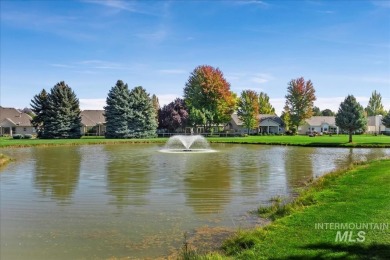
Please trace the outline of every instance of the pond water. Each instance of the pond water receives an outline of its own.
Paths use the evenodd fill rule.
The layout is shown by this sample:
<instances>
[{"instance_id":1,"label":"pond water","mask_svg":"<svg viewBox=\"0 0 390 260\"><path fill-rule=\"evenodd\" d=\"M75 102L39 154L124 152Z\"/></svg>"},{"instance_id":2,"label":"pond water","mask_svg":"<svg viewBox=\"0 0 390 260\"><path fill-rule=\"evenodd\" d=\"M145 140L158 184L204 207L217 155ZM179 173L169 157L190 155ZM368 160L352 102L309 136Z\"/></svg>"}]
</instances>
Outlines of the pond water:
<instances>
[{"instance_id":1,"label":"pond water","mask_svg":"<svg viewBox=\"0 0 390 260\"><path fill-rule=\"evenodd\" d=\"M65 146L59 147L41 147L6 149L0 151L17 160L0 169L0 201L1 259L69 259L152 258L169 255L174 248L179 248L183 242L183 234L205 226L235 228L244 226L250 222L248 211L256 209L260 204L266 204L272 196L291 196L309 179L348 165L354 161L368 160L390 155L390 149L313 148L252 145L212 144L211 148L219 152L202 154L174 153L160 153L162 145L150 144L124 144L118 145Z\"/></svg>"}]
</instances>

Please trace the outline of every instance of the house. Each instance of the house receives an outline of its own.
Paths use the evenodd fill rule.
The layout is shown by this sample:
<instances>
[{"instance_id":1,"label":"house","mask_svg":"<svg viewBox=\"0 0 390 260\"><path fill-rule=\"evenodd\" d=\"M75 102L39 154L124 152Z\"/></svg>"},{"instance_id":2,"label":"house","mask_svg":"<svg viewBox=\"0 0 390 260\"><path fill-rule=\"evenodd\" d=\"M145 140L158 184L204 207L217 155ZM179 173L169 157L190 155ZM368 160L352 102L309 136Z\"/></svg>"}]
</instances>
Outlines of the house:
<instances>
[{"instance_id":1,"label":"house","mask_svg":"<svg viewBox=\"0 0 390 260\"><path fill-rule=\"evenodd\" d=\"M6 108L0 106L0 136L7 135L11 136L17 134L22 134L20 135L28 134L35 135L36 133L35 129L31 123L32 117L29 115L18 110L14 108Z\"/></svg>"},{"instance_id":2,"label":"house","mask_svg":"<svg viewBox=\"0 0 390 260\"><path fill-rule=\"evenodd\" d=\"M284 123L281 118L275 115L260 114L258 117L259 123L255 128L250 130L249 132L250 134L261 133L276 133L276 134L285 132L284 131ZM236 113L232 114L231 119L227 125L226 124L225 130L231 133L243 134L247 134L248 133L248 129L244 127L243 122L241 121Z\"/></svg>"},{"instance_id":3,"label":"house","mask_svg":"<svg viewBox=\"0 0 390 260\"><path fill-rule=\"evenodd\" d=\"M367 133L377 133L390 132L390 128L386 128L382 123L382 115L378 115L374 116L369 116L367 119Z\"/></svg>"},{"instance_id":4,"label":"house","mask_svg":"<svg viewBox=\"0 0 390 260\"><path fill-rule=\"evenodd\" d=\"M106 120L104 114L104 110L84 110L80 113L81 117L81 121L82 125L81 130L82 135L87 135L102 136L104 135L106 130L106 125L105 127Z\"/></svg>"},{"instance_id":5,"label":"house","mask_svg":"<svg viewBox=\"0 0 390 260\"><path fill-rule=\"evenodd\" d=\"M336 125L334 116L314 116L310 118L305 120L305 123L298 128L298 133L301 134L306 134L315 132L320 133L339 133L339 129Z\"/></svg>"}]
</instances>

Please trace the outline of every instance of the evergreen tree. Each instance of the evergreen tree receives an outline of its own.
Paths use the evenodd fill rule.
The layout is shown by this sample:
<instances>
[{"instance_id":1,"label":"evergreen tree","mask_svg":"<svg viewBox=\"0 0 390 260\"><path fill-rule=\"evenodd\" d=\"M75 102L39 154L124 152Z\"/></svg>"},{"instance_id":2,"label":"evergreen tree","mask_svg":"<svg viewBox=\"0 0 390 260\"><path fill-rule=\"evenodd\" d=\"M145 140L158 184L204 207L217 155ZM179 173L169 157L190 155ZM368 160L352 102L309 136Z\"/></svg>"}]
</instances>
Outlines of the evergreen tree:
<instances>
[{"instance_id":1,"label":"evergreen tree","mask_svg":"<svg viewBox=\"0 0 390 260\"><path fill-rule=\"evenodd\" d=\"M139 86L130 91L130 109L132 110L133 116L128 123L128 127L131 137L138 138L142 138L155 137L157 128L156 113L152 100L146 90L140 86Z\"/></svg>"},{"instance_id":2,"label":"evergreen tree","mask_svg":"<svg viewBox=\"0 0 390 260\"><path fill-rule=\"evenodd\" d=\"M316 106L314 106L312 110L312 115L315 116L321 116L322 115L321 112L320 108Z\"/></svg>"},{"instance_id":3,"label":"evergreen tree","mask_svg":"<svg viewBox=\"0 0 390 260\"><path fill-rule=\"evenodd\" d=\"M35 128L37 132L37 137L40 138L43 136L44 128L44 123L47 112L48 102L47 103L48 95L48 94L44 88L39 94L35 95L31 101L31 109L35 115L31 121L31 123Z\"/></svg>"},{"instance_id":4,"label":"evergreen tree","mask_svg":"<svg viewBox=\"0 0 390 260\"><path fill-rule=\"evenodd\" d=\"M337 114L335 120L337 126L344 130L347 130L349 134L349 142L352 142L352 136L353 132L364 129L367 125L367 121L364 115L364 111L362 106L358 103L353 95L348 95L345 100L341 103Z\"/></svg>"},{"instance_id":5,"label":"evergreen tree","mask_svg":"<svg viewBox=\"0 0 390 260\"><path fill-rule=\"evenodd\" d=\"M332 110L328 109L324 109L326 110L321 111L321 115L324 116L335 116L335 114Z\"/></svg>"},{"instance_id":6,"label":"evergreen tree","mask_svg":"<svg viewBox=\"0 0 390 260\"><path fill-rule=\"evenodd\" d=\"M390 109L389 111L382 119L382 123L386 128L390 128Z\"/></svg>"},{"instance_id":7,"label":"evergreen tree","mask_svg":"<svg viewBox=\"0 0 390 260\"><path fill-rule=\"evenodd\" d=\"M385 115L386 113L386 112L383 107L381 94L379 93L375 90L370 98L367 106L365 110L368 116Z\"/></svg>"},{"instance_id":8,"label":"evergreen tree","mask_svg":"<svg viewBox=\"0 0 390 260\"><path fill-rule=\"evenodd\" d=\"M262 92L260 92L259 95L258 103L259 105L259 114L275 114L275 108L270 104L269 97L266 93Z\"/></svg>"},{"instance_id":9,"label":"evergreen tree","mask_svg":"<svg viewBox=\"0 0 390 260\"><path fill-rule=\"evenodd\" d=\"M152 100L153 106L155 110L156 117L156 121L158 124L159 120L159 115L160 105L158 97L154 94L152 96Z\"/></svg>"},{"instance_id":10,"label":"evergreen tree","mask_svg":"<svg viewBox=\"0 0 390 260\"><path fill-rule=\"evenodd\" d=\"M75 94L69 86L63 81L56 84L51 90L48 96L47 101L47 112L44 117L43 122L44 127L43 138L81 138L81 118L80 114L79 101Z\"/></svg>"},{"instance_id":11,"label":"evergreen tree","mask_svg":"<svg viewBox=\"0 0 390 260\"><path fill-rule=\"evenodd\" d=\"M133 115L130 102L130 92L127 84L122 83L124 81L118 80L115 86L109 91L108 96L106 100L106 104L107 104L104 108L105 112L104 112L106 120L106 131L105 136L108 138L126 138L130 137L129 123L132 119Z\"/></svg>"}]
</instances>

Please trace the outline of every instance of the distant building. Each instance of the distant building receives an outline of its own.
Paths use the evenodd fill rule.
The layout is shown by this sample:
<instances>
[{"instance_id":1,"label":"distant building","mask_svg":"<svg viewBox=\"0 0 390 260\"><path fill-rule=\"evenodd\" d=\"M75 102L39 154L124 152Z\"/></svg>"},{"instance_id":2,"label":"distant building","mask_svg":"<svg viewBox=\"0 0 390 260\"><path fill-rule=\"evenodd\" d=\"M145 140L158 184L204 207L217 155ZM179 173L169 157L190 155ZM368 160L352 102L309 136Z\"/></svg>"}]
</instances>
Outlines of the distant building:
<instances>
[{"instance_id":1,"label":"distant building","mask_svg":"<svg viewBox=\"0 0 390 260\"><path fill-rule=\"evenodd\" d=\"M333 133L337 134L339 133L339 129L336 125L335 120L335 116L313 116L312 118L306 119L304 124L300 126L299 125L298 132L300 134L309 134L314 132L321 133Z\"/></svg>"},{"instance_id":2,"label":"distant building","mask_svg":"<svg viewBox=\"0 0 390 260\"><path fill-rule=\"evenodd\" d=\"M30 134L35 135L36 133L35 129L31 123L32 117L29 115L20 111L20 110L13 108L6 108L0 106L0 136L7 135L11 136L15 134L19 134L23 135L26 134Z\"/></svg>"},{"instance_id":3,"label":"distant building","mask_svg":"<svg viewBox=\"0 0 390 260\"><path fill-rule=\"evenodd\" d=\"M284 133L284 127L285 125L281 118L275 115L260 114L258 117L259 123L254 129L250 129L249 132L250 134L261 133L273 133L275 134ZM230 121L224 129L230 133L244 134L248 134L248 129L244 127L243 122L241 121L236 113L233 113Z\"/></svg>"},{"instance_id":4,"label":"distant building","mask_svg":"<svg viewBox=\"0 0 390 260\"><path fill-rule=\"evenodd\" d=\"M390 132L390 128L386 128L382 123L382 115L378 115L374 116L369 116L367 119L367 133L377 133L377 134L385 132Z\"/></svg>"},{"instance_id":5,"label":"distant building","mask_svg":"<svg viewBox=\"0 0 390 260\"><path fill-rule=\"evenodd\" d=\"M81 130L82 135L101 136L104 136L106 131L106 124L105 126L106 120L104 114L104 110L84 110L80 113L82 121L81 119L81 121L82 125Z\"/></svg>"}]
</instances>

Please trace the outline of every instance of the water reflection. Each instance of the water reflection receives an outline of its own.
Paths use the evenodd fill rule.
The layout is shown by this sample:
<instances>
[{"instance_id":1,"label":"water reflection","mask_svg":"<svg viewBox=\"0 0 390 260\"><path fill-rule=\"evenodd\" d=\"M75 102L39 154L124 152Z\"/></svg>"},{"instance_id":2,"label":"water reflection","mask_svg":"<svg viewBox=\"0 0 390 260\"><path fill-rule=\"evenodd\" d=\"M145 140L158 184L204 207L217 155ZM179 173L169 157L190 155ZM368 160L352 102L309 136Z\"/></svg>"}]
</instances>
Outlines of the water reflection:
<instances>
[{"instance_id":1,"label":"water reflection","mask_svg":"<svg viewBox=\"0 0 390 260\"><path fill-rule=\"evenodd\" d=\"M185 158L186 170L183 181L185 186L186 205L187 205L193 208L195 213L202 214L216 213L222 210L224 205L229 203L231 194L230 189L231 183L230 179L231 177L230 168L221 154L213 153L214 154L191 155L187 154L183 154L184 157L180 159Z\"/></svg>"},{"instance_id":2,"label":"water reflection","mask_svg":"<svg viewBox=\"0 0 390 260\"><path fill-rule=\"evenodd\" d=\"M62 202L70 200L77 187L80 174L80 166L81 156L79 152L79 147L56 147L54 148L36 148L32 149L32 154L35 161L35 170L34 181L35 185L41 192L43 196L58 200Z\"/></svg>"},{"instance_id":3,"label":"water reflection","mask_svg":"<svg viewBox=\"0 0 390 260\"><path fill-rule=\"evenodd\" d=\"M145 195L149 193L150 189L151 176L151 172L150 168L151 164L151 151L148 149L144 149L137 145L132 145L131 147L123 145L108 145L104 147L108 157L108 161L106 167L108 193L116 198L111 202L119 208L121 208L127 205L144 205L148 204L148 200Z\"/></svg>"},{"instance_id":4,"label":"water reflection","mask_svg":"<svg viewBox=\"0 0 390 260\"><path fill-rule=\"evenodd\" d=\"M284 159L286 182L286 186L292 188L298 186L309 179L313 177L313 172L312 157L314 153L314 148L310 148L302 147L301 149L297 149L294 147L286 147L284 150ZM290 189L292 193L294 191Z\"/></svg>"}]
</instances>

